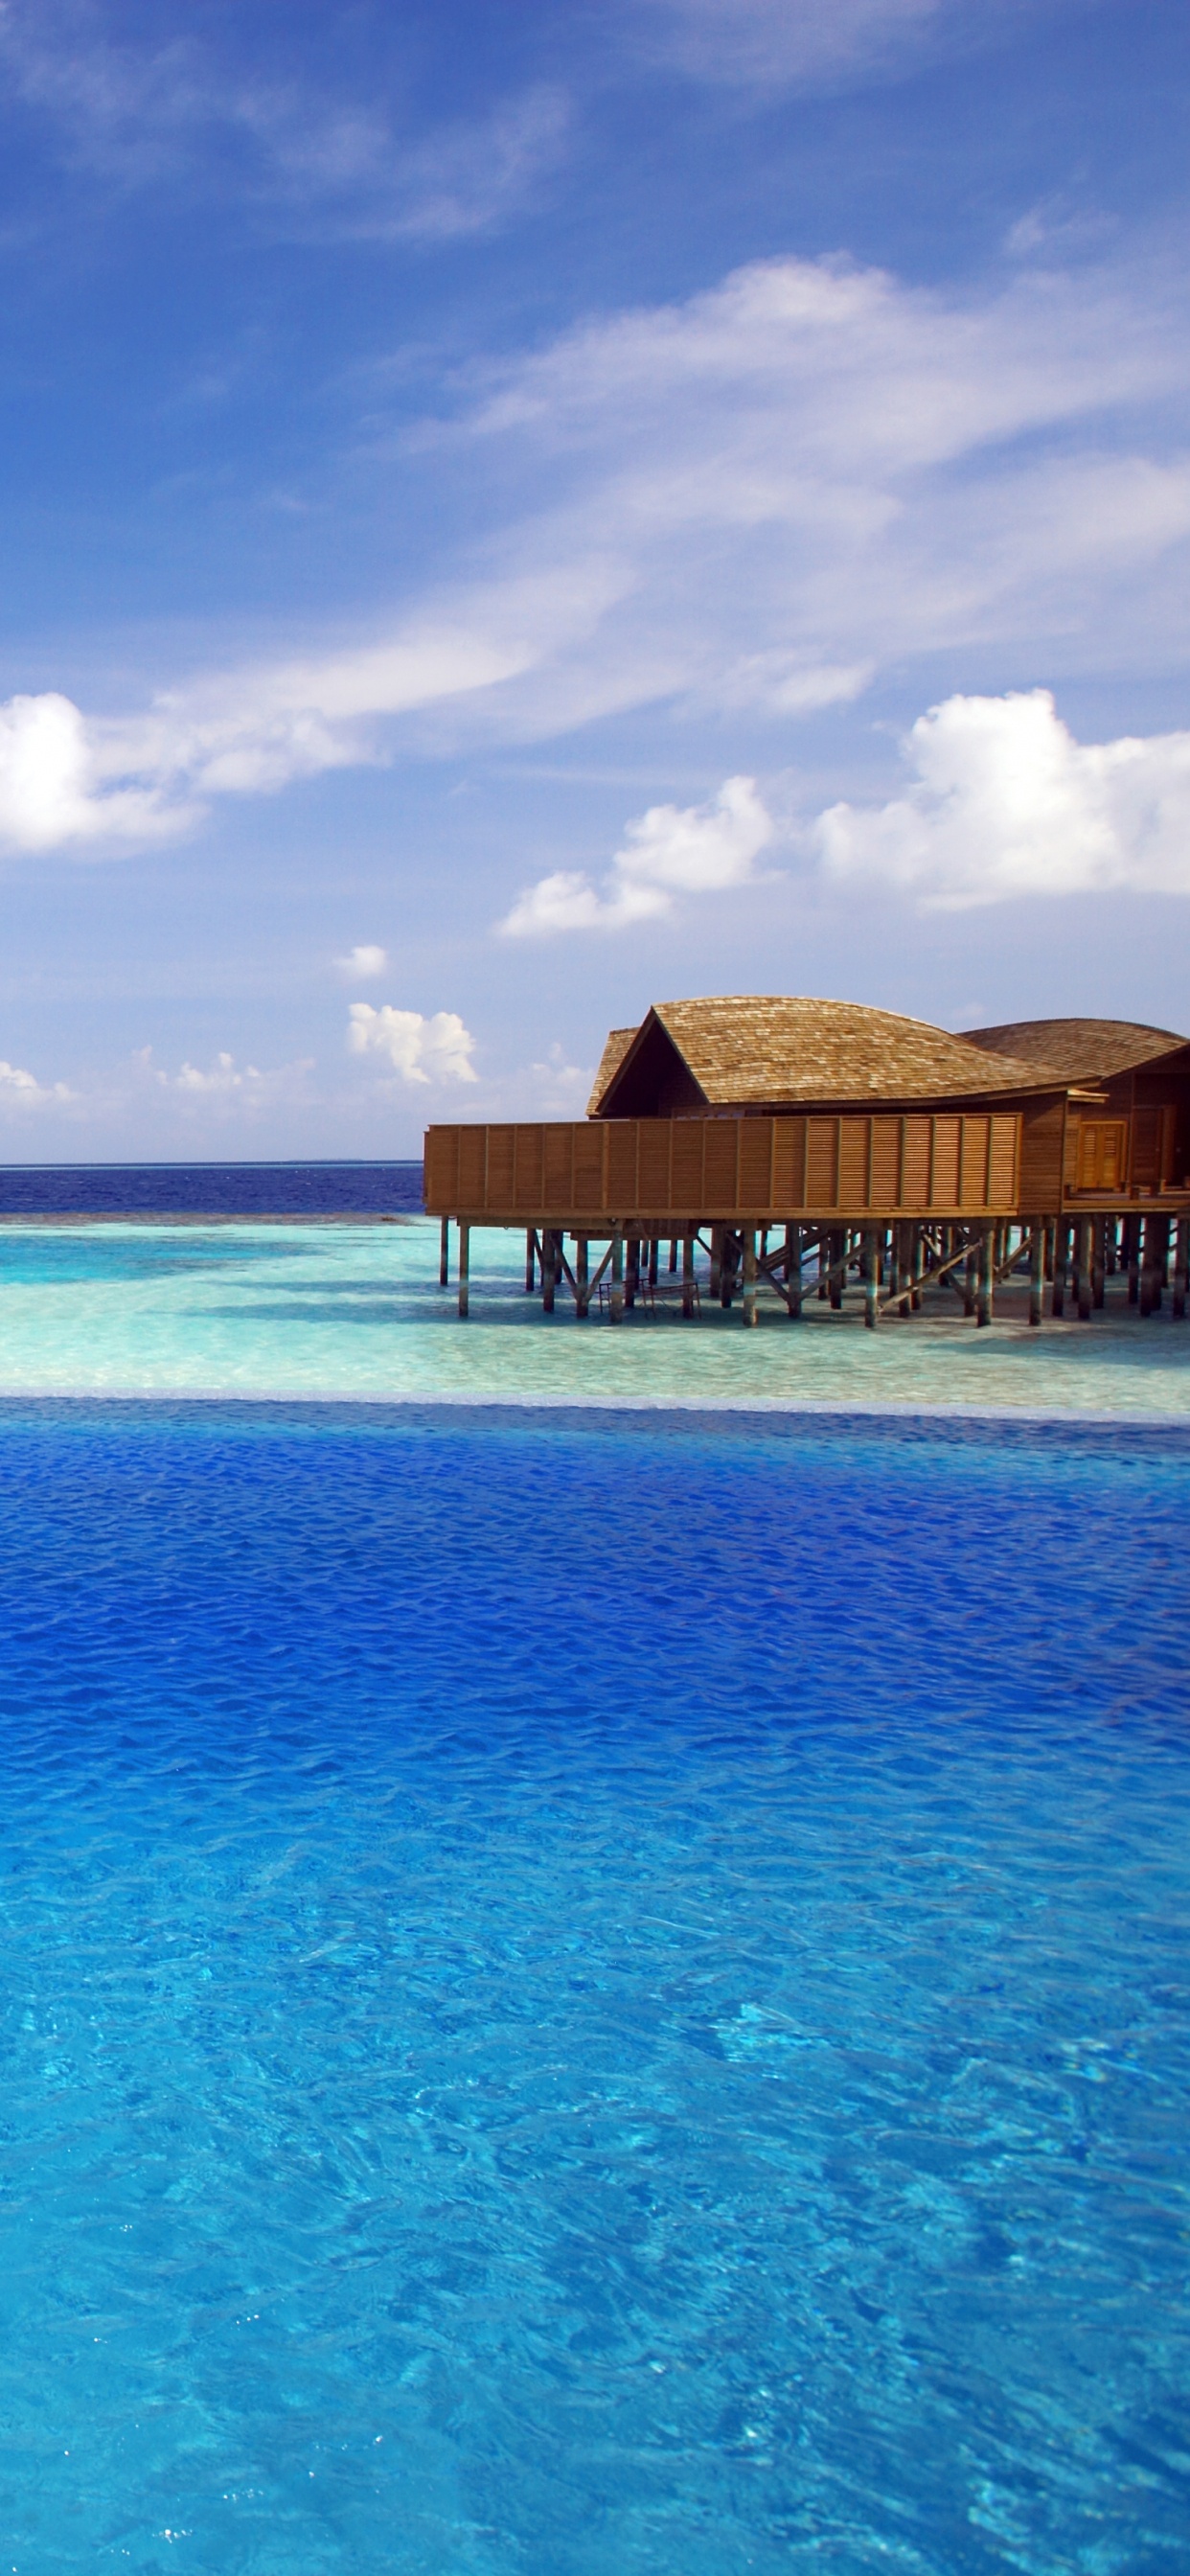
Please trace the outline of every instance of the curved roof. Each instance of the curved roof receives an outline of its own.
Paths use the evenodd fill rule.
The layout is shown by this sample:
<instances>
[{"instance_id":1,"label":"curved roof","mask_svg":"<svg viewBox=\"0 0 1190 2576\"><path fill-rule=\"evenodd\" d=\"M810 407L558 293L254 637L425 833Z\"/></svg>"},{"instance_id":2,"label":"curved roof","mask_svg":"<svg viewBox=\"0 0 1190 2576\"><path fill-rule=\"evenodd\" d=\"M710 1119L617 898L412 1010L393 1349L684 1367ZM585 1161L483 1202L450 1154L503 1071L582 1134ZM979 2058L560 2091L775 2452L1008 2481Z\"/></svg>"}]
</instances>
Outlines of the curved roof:
<instances>
[{"instance_id":1,"label":"curved roof","mask_svg":"<svg viewBox=\"0 0 1190 2576\"><path fill-rule=\"evenodd\" d=\"M593 1115L637 1034L636 1026L610 1030L604 1047L587 1110L587 1116Z\"/></svg>"},{"instance_id":2,"label":"curved roof","mask_svg":"<svg viewBox=\"0 0 1190 2576\"><path fill-rule=\"evenodd\" d=\"M711 1106L810 1101L863 1103L867 1099L947 1099L1066 1088L1068 1078L1049 1064L997 1054L927 1023L863 1005L802 997L742 996L697 999L655 1004L634 1039L653 1022L664 1028ZM625 1047L608 1074L602 1066L591 1110L601 1107L630 1050ZM615 1031L605 1054L606 1066L611 1048L624 1033Z\"/></svg>"},{"instance_id":3,"label":"curved roof","mask_svg":"<svg viewBox=\"0 0 1190 2576\"><path fill-rule=\"evenodd\" d=\"M962 1033L966 1045L1027 1060L1044 1060L1048 1067L1056 1067L1066 1081L1105 1080L1186 1045L1189 1041L1173 1031L1123 1021L1071 1017L1006 1024Z\"/></svg>"}]
</instances>

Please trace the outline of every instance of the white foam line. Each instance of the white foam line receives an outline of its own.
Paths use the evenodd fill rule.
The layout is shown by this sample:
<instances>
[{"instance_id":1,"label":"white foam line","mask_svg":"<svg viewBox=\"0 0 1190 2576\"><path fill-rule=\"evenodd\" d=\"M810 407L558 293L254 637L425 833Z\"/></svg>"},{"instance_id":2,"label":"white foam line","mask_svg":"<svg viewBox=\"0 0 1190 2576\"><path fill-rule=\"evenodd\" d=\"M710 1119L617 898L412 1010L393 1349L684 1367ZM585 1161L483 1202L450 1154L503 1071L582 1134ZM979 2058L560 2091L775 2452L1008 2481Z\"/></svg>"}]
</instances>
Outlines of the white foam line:
<instances>
[{"instance_id":1,"label":"white foam line","mask_svg":"<svg viewBox=\"0 0 1190 2576\"><path fill-rule=\"evenodd\" d=\"M875 1399L693 1396L658 1397L587 1394L398 1391L391 1393L239 1387L67 1387L0 1384L0 1403L33 1402L152 1404L246 1404L286 1406L342 1406L392 1410L404 1408L485 1410L762 1415L888 1419L961 1420L1190 1430L1190 1413L1031 1407L1010 1405L879 1401Z\"/></svg>"}]
</instances>

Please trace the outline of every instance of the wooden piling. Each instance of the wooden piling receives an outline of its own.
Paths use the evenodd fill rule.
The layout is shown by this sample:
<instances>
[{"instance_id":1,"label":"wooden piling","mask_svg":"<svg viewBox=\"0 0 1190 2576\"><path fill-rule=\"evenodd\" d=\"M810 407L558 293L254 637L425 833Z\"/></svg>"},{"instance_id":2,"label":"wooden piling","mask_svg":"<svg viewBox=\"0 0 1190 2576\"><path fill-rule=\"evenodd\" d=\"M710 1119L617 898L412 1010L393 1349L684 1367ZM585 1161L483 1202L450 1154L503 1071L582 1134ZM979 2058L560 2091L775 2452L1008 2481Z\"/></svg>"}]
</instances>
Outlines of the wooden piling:
<instances>
[{"instance_id":1,"label":"wooden piling","mask_svg":"<svg viewBox=\"0 0 1190 2576\"><path fill-rule=\"evenodd\" d=\"M1068 1268L1070 1227L1066 1220L1060 1219L1056 1222L1054 1234L1053 1285L1052 1292L1051 1311L1054 1318L1059 1319L1063 1317Z\"/></svg>"},{"instance_id":2,"label":"wooden piling","mask_svg":"<svg viewBox=\"0 0 1190 2576\"><path fill-rule=\"evenodd\" d=\"M469 1266L470 1226L459 1220L458 1229L458 1314L460 1320L467 1319L469 1311Z\"/></svg>"},{"instance_id":3,"label":"wooden piling","mask_svg":"<svg viewBox=\"0 0 1190 2576\"><path fill-rule=\"evenodd\" d=\"M440 1226L440 1247L439 1286L447 1286L449 1279L449 1240L450 1222L449 1217L443 1217Z\"/></svg>"},{"instance_id":4,"label":"wooden piling","mask_svg":"<svg viewBox=\"0 0 1190 2576\"><path fill-rule=\"evenodd\" d=\"M651 1290L655 1290L658 1282L659 1258L659 1241L657 1237L649 1238L648 1271L648 1282Z\"/></svg>"},{"instance_id":5,"label":"wooden piling","mask_svg":"<svg viewBox=\"0 0 1190 2576\"><path fill-rule=\"evenodd\" d=\"M544 1313L554 1312L557 1269L556 1239L554 1229L543 1229L541 1240L542 1270L542 1303Z\"/></svg>"},{"instance_id":6,"label":"wooden piling","mask_svg":"<svg viewBox=\"0 0 1190 2576\"><path fill-rule=\"evenodd\" d=\"M993 1320L993 1307L995 1272L996 1228L987 1226L981 1230L978 1260L979 1259L976 1324L981 1327L990 1326Z\"/></svg>"},{"instance_id":7,"label":"wooden piling","mask_svg":"<svg viewBox=\"0 0 1190 2576\"><path fill-rule=\"evenodd\" d=\"M795 1225L787 1225L785 1230L787 1307L790 1320L802 1320L802 1229Z\"/></svg>"},{"instance_id":8,"label":"wooden piling","mask_svg":"<svg viewBox=\"0 0 1190 2576\"><path fill-rule=\"evenodd\" d=\"M1032 1229L1030 1244L1030 1288L1029 1323L1031 1327L1041 1327L1043 1320L1044 1306L1046 1238L1047 1228L1038 1216L1031 1220Z\"/></svg>"},{"instance_id":9,"label":"wooden piling","mask_svg":"<svg viewBox=\"0 0 1190 2576\"><path fill-rule=\"evenodd\" d=\"M1106 1277L1108 1221L1101 1217L1095 1219L1093 1226L1092 1259L1092 1305L1097 1310L1104 1310L1106 1305Z\"/></svg>"},{"instance_id":10,"label":"wooden piling","mask_svg":"<svg viewBox=\"0 0 1190 2576\"><path fill-rule=\"evenodd\" d=\"M609 1320L614 1325L622 1324L624 1308L624 1239L622 1229L618 1226L613 1229L612 1238L611 1277Z\"/></svg>"},{"instance_id":11,"label":"wooden piling","mask_svg":"<svg viewBox=\"0 0 1190 2576\"><path fill-rule=\"evenodd\" d=\"M757 1299L757 1259L756 1236L754 1228L746 1226L743 1235L743 1320L745 1325L751 1327L758 1323Z\"/></svg>"},{"instance_id":12,"label":"wooden piling","mask_svg":"<svg viewBox=\"0 0 1190 2576\"><path fill-rule=\"evenodd\" d=\"M863 1232L861 1257L864 1287L864 1324L866 1329L875 1331L879 1317L880 1239L875 1230L868 1229Z\"/></svg>"},{"instance_id":13,"label":"wooden piling","mask_svg":"<svg viewBox=\"0 0 1190 2576\"><path fill-rule=\"evenodd\" d=\"M625 1308L630 1311L634 1308L640 1280L640 1238L629 1238L627 1244L625 1287Z\"/></svg>"},{"instance_id":14,"label":"wooden piling","mask_svg":"<svg viewBox=\"0 0 1190 2576\"><path fill-rule=\"evenodd\" d=\"M1190 1269L1190 1220L1180 1218L1176 1225L1172 1295L1172 1314L1177 1319L1184 1319L1186 1312L1188 1273Z\"/></svg>"},{"instance_id":15,"label":"wooden piling","mask_svg":"<svg viewBox=\"0 0 1190 2576\"><path fill-rule=\"evenodd\" d=\"M526 1249L525 1294L533 1295L536 1284L536 1238L534 1229L530 1228L526 1232Z\"/></svg>"},{"instance_id":16,"label":"wooden piling","mask_svg":"<svg viewBox=\"0 0 1190 2576\"><path fill-rule=\"evenodd\" d=\"M575 1276L575 1289L576 1319L589 1320L590 1285L589 1266L589 1237L580 1234L576 1239Z\"/></svg>"},{"instance_id":17,"label":"wooden piling","mask_svg":"<svg viewBox=\"0 0 1190 2576\"><path fill-rule=\"evenodd\" d=\"M687 1232L682 1238L682 1299L681 1308L683 1319L693 1319L695 1307L694 1236Z\"/></svg>"},{"instance_id":18,"label":"wooden piling","mask_svg":"<svg viewBox=\"0 0 1190 2576\"><path fill-rule=\"evenodd\" d=\"M1077 1231L1078 1242L1077 1257L1077 1310L1080 1321L1090 1321L1093 1303L1093 1225L1090 1217L1079 1220Z\"/></svg>"}]
</instances>

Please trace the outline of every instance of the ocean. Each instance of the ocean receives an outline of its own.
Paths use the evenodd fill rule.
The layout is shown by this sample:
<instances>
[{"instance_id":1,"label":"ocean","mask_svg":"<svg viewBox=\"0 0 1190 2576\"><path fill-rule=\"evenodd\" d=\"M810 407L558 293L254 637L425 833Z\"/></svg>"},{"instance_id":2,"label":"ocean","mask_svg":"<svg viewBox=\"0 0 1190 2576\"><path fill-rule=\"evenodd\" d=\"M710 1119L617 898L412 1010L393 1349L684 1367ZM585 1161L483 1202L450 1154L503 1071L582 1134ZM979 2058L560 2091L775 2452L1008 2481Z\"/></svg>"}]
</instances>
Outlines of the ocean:
<instances>
[{"instance_id":1,"label":"ocean","mask_svg":"<svg viewBox=\"0 0 1190 2576\"><path fill-rule=\"evenodd\" d=\"M53 2576L96 2565L219 2576L863 2576L888 2565L928 2576L1146 2576L1177 2564L1187 2527L1190 1749L1185 1551L1190 1431L1169 1409L1186 1367L1174 1327L869 1336L852 1323L580 1326L522 1296L516 1241L486 1240L467 1326L436 1284L437 1226L391 1200L344 1221L115 1221L0 1224L0 1749L4 1826L0 2048L0 2568Z\"/></svg>"}]
</instances>

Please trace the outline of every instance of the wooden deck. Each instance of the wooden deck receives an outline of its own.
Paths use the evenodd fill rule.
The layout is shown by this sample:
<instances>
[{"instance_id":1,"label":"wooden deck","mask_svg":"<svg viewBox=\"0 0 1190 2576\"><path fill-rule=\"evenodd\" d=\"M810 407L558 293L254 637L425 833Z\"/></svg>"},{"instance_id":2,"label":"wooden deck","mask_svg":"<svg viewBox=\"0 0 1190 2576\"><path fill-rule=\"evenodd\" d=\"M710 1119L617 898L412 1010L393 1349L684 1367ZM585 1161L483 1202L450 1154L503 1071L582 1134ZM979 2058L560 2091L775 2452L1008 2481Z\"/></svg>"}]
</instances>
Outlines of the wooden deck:
<instances>
[{"instance_id":1,"label":"wooden deck","mask_svg":"<svg viewBox=\"0 0 1190 2576\"><path fill-rule=\"evenodd\" d=\"M960 1221L1012 1216L1018 1210L1022 1121L1016 1112L676 1118L430 1127L425 1142L425 1204L428 1212L474 1224L547 1225L589 1235L606 1234L613 1225L646 1235L698 1224L926 1218Z\"/></svg>"}]
</instances>

